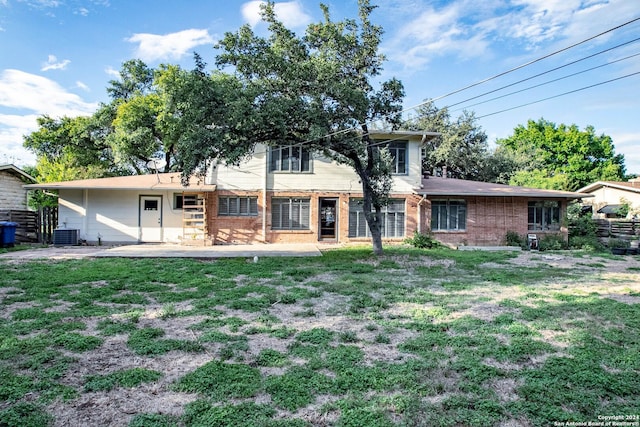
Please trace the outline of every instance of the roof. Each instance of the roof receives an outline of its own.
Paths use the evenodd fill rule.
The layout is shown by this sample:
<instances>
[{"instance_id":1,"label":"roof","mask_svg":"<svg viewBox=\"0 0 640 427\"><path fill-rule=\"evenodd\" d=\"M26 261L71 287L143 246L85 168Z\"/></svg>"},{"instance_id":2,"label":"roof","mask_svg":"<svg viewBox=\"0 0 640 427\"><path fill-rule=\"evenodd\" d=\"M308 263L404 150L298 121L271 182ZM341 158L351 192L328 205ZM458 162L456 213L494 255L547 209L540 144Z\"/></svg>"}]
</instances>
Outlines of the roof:
<instances>
[{"instance_id":1,"label":"roof","mask_svg":"<svg viewBox=\"0 0 640 427\"><path fill-rule=\"evenodd\" d=\"M613 181L598 181L582 188L577 190L577 192L584 193L590 193L599 189L603 187L608 187L617 189L636 193L640 193L640 181L634 180L625 182Z\"/></svg>"},{"instance_id":2,"label":"roof","mask_svg":"<svg viewBox=\"0 0 640 427\"><path fill-rule=\"evenodd\" d=\"M195 177L191 177L189 187L182 186L181 181L181 173L178 172L174 173L160 173L156 174L90 179L25 185L29 189L46 189L50 190L71 189L103 189L136 190L154 190L203 191L214 191L217 186L210 184L206 184Z\"/></svg>"},{"instance_id":3,"label":"roof","mask_svg":"<svg viewBox=\"0 0 640 427\"><path fill-rule=\"evenodd\" d=\"M610 205L606 205L601 208L597 211L597 213L610 214L617 214L620 208L622 208L622 205L618 204L612 204Z\"/></svg>"},{"instance_id":4,"label":"roof","mask_svg":"<svg viewBox=\"0 0 640 427\"><path fill-rule=\"evenodd\" d=\"M36 179L24 171L15 166L11 164L7 164L3 165L0 165L0 171L6 171L24 180L35 183Z\"/></svg>"},{"instance_id":5,"label":"roof","mask_svg":"<svg viewBox=\"0 0 640 427\"><path fill-rule=\"evenodd\" d=\"M432 177L422 180L422 188L417 190L418 193L427 196L482 196L491 197L500 196L521 197L540 198L577 199L587 197L594 197L591 195L572 192L531 188L492 183L474 181L458 179L437 177Z\"/></svg>"},{"instance_id":6,"label":"roof","mask_svg":"<svg viewBox=\"0 0 640 427\"><path fill-rule=\"evenodd\" d=\"M391 140L404 139L414 140L418 140L423 143L436 137L442 134L438 132L418 131L410 131L402 130L388 131L371 129L369 134L373 139L377 139L382 138Z\"/></svg>"}]
</instances>

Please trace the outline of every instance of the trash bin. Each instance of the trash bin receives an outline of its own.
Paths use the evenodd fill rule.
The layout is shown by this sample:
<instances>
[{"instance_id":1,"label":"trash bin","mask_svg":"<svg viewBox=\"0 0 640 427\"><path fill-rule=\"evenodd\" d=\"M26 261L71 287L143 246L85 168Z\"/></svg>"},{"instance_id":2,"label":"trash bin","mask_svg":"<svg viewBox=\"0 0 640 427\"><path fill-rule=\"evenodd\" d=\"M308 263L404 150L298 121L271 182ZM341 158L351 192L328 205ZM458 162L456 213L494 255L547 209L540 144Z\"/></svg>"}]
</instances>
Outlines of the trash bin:
<instances>
[{"instance_id":1,"label":"trash bin","mask_svg":"<svg viewBox=\"0 0 640 427\"><path fill-rule=\"evenodd\" d=\"M4 221L0 221L0 247L13 247L15 244L15 239L16 229L19 224L14 222Z\"/></svg>"}]
</instances>

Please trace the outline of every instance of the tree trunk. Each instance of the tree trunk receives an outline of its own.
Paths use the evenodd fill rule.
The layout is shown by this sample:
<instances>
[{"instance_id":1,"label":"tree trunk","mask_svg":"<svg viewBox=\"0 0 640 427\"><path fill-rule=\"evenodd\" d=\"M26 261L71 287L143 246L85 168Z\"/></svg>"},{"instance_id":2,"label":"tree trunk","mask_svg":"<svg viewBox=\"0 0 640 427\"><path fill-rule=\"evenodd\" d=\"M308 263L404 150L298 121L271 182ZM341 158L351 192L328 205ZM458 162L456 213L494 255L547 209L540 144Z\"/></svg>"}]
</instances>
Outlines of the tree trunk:
<instances>
[{"instance_id":1,"label":"tree trunk","mask_svg":"<svg viewBox=\"0 0 640 427\"><path fill-rule=\"evenodd\" d=\"M356 155L354 157L354 168L360 179L362 184L363 194L363 212L371 234L373 251L375 255L383 255L382 238L382 213L380 205L374 206L374 192L370 181L370 177L367 170L363 167ZM375 207L375 211L371 208Z\"/></svg>"}]
</instances>

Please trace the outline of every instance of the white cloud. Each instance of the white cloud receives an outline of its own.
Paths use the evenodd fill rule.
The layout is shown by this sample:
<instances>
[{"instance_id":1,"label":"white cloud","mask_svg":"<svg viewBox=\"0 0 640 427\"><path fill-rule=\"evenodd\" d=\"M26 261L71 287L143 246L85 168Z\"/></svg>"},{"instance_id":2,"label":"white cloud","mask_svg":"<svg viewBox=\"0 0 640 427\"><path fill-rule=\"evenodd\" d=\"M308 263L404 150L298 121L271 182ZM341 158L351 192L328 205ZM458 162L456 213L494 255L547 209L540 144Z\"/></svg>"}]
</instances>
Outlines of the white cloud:
<instances>
[{"instance_id":1,"label":"white cloud","mask_svg":"<svg viewBox=\"0 0 640 427\"><path fill-rule=\"evenodd\" d=\"M118 70L117 70L112 67L108 67L105 69L105 73L109 76L116 78L120 78L121 76Z\"/></svg>"},{"instance_id":2,"label":"white cloud","mask_svg":"<svg viewBox=\"0 0 640 427\"><path fill-rule=\"evenodd\" d=\"M78 14L82 16L88 16L89 14L89 10L86 8L82 7L78 9L73 13Z\"/></svg>"},{"instance_id":3,"label":"white cloud","mask_svg":"<svg viewBox=\"0 0 640 427\"><path fill-rule=\"evenodd\" d=\"M90 92L90 88L87 85L80 81L76 81L76 87L77 87L87 92Z\"/></svg>"},{"instance_id":4,"label":"white cloud","mask_svg":"<svg viewBox=\"0 0 640 427\"><path fill-rule=\"evenodd\" d=\"M11 163L20 167L26 165L35 165L36 161L35 155L27 150L23 146L23 136L29 134L37 129L36 115L27 115L25 116L0 114L0 163Z\"/></svg>"},{"instance_id":5,"label":"white cloud","mask_svg":"<svg viewBox=\"0 0 640 427\"><path fill-rule=\"evenodd\" d=\"M297 28L304 27L311 22L311 17L305 13L302 6L299 1L290 1L288 2L283 2L275 3L275 13L278 19L288 28ZM254 0L243 4L241 10L242 16L252 27L255 26L261 22L261 13L260 6L265 3L264 1Z\"/></svg>"},{"instance_id":6,"label":"white cloud","mask_svg":"<svg viewBox=\"0 0 640 427\"><path fill-rule=\"evenodd\" d=\"M178 32L165 35L159 35L143 33L136 34L125 40L134 43L138 43L138 47L136 51L136 57L146 62L150 62L162 60L175 60L179 59L195 47L204 44L213 44L214 40L209 34L207 30L193 29L189 29Z\"/></svg>"},{"instance_id":7,"label":"white cloud","mask_svg":"<svg viewBox=\"0 0 640 427\"><path fill-rule=\"evenodd\" d=\"M85 102L78 96L67 91L57 83L47 78L12 69L6 69L0 75L0 107L29 110L39 115L46 114L56 117L67 115L74 116L90 114L97 109L98 104Z\"/></svg>"},{"instance_id":8,"label":"white cloud","mask_svg":"<svg viewBox=\"0 0 640 427\"><path fill-rule=\"evenodd\" d=\"M53 55L49 55L47 62L43 63L41 71L58 70L64 70L71 61L67 59L58 62L57 57Z\"/></svg>"}]
</instances>

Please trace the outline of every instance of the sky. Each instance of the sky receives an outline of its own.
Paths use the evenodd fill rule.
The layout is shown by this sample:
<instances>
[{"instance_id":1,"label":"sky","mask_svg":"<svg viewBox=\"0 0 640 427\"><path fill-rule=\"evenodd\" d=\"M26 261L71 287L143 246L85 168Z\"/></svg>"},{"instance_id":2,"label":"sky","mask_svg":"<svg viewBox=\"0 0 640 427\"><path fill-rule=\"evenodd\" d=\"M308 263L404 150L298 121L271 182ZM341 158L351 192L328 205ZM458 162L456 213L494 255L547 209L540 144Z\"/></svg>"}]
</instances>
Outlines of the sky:
<instances>
[{"instance_id":1,"label":"sky","mask_svg":"<svg viewBox=\"0 0 640 427\"><path fill-rule=\"evenodd\" d=\"M405 85L405 117L416 118L416 106L431 98L439 108L448 107L454 119L465 110L473 112L491 142L512 135L515 127L542 118L557 124L577 125L581 130L592 125L597 133L611 136L617 153L624 155L628 173L640 174L640 73L640 30L640 13L640 0L370 0L377 6L370 19L385 30L380 49L387 59L380 79L398 78ZM36 118L45 114L53 117L91 115L101 103L110 102L106 89L126 60L140 59L153 68L161 64L177 64L186 69L193 68L193 53L197 51L213 70L216 52L213 45L227 33L249 24L257 34L265 34L265 25L259 19L260 1L207 0L0 0L0 163L12 163L18 166L35 165L35 156L23 148L23 136L37 130ZM298 34L303 34L308 24L323 19L318 0L275 1L277 17ZM357 0L324 0L334 20L357 17Z\"/></svg>"}]
</instances>

